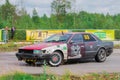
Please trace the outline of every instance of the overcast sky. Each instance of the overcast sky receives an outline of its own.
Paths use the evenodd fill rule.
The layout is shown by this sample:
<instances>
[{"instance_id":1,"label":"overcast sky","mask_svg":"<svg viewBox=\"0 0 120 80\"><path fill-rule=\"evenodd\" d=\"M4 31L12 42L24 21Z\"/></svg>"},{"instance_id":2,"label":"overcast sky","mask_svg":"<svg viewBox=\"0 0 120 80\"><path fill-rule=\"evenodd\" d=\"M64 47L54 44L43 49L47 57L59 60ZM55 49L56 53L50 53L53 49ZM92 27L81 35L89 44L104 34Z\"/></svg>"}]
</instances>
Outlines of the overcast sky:
<instances>
[{"instance_id":1,"label":"overcast sky","mask_svg":"<svg viewBox=\"0 0 120 80\"><path fill-rule=\"evenodd\" d=\"M106 14L108 13L112 15L120 13L120 0L76 0L76 3L74 7L75 7L75 11L78 12L84 10L82 11L86 11L92 13L101 13ZM51 3L53 0L14 0L9 0L10 2L11 3L18 6L22 6L20 5L24 6L27 11L31 16L32 14L32 12L35 7L37 11L39 15L39 16L43 16L41 15L46 14L49 16L51 13L51 7L50 9ZM1 4L5 3L5 0L0 0L0 4ZM21 1L24 3L22 4L21 5Z\"/></svg>"}]
</instances>

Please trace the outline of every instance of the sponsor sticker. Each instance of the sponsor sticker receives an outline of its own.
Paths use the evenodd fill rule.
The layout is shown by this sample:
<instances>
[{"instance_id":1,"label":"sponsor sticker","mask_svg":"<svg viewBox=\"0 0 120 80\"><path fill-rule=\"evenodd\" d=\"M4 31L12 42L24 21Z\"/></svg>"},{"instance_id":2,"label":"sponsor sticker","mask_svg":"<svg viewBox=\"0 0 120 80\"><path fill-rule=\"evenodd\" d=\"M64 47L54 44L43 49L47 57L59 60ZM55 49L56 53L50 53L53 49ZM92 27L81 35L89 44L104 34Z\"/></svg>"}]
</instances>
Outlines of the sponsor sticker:
<instances>
[{"instance_id":1,"label":"sponsor sticker","mask_svg":"<svg viewBox=\"0 0 120 80\"><path fill-rule=\"evenodd\" d=\"M63 50L67 50L67 47L65 46L64 45Z\"/></svg>"},{"instance_id":2,"label":"sponsor sticker","mask_svg":"<svg viewBox=\"0 0 120 80\"><path fill-rule=\"evenodd\" d=\"M72 45L71 48L71 54L72 56L76 56L80 54L80 46L78 45Z\"/></svg>"}]
</instances>

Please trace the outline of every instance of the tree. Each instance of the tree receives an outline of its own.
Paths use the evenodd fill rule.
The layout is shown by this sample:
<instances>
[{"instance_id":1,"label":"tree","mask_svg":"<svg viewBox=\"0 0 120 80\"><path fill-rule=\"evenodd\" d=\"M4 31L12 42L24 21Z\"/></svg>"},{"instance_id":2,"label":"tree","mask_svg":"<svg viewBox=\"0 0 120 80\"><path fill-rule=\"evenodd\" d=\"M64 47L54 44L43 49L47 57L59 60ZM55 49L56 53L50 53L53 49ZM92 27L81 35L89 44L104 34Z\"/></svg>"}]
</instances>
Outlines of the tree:
<instances>
[{"instance_id":1,"label":"tree","mask_svg":"<svg viewBox=\"0 0 120 80\"><path fill-rule=\"evenodd\" d=\"M35 8L34 7L33 12L32 19L35 24L39 24L39 17L37 12Z\"/></svg>"},{"instance_id":2,"label":"tree","mask_svg":"<svg viewBox=\"0 0 120 80\"><path fill-rule=\"evenodd\" d=\"M16 11L16 6L15 6L11 4L10 4L9 0L6 0L6 3L1 6L1 11L2 19L6 21L7 21L7 23L12 25L15 21L15 17L17 16Z\"/></svg>"},{"instance_id":3,"label":"tree","mask_svg":"<svg viewBox=\"0 0 120 80\"><path fill-rule=\"evenodd\" d=\"M56 15L57 17L58 22L65 22L64 19L65 21L65 16L67 12L67 11L71 9L71 1L69 0L53 0L52 4L51 2L51 7L52 13Z\"/></svg>"},{"instance_id":4,"label":"tree","mask_svg":"<svg viewBox=\"0 0 120 80\"><path fill-rule=\"evenodd\" d=\"M18 23L17 24L18 26L17 27L21 29L27 29L36 28L32 26L34 26L34 25L32 20L30 16L31 15L26 14L21 16L20 16L19 20L17 20Z\"/></svg>"},{"instance_id":5,"label":"tree","mask_svg":"<svg viewBox=\"0 0 120 80\"><path fill-rule=\"evenodd\" d=\"M67 12L67 10L71 9L71 4L70 0L53 0L53 3L52 1L51 6L52 12L58 15L65 15Z\"/></svg>"},{"instance_id":6,"label":"tree","mask_svg":"<svg viewBox=\"0 0 120 80\"><path fill-rule=\"evenodd\" d=\"M17 14L20 16L28 15L26 10L24 9L26 8L22 8L19 10L17 10Z\"/></svg>"}]
</instances>

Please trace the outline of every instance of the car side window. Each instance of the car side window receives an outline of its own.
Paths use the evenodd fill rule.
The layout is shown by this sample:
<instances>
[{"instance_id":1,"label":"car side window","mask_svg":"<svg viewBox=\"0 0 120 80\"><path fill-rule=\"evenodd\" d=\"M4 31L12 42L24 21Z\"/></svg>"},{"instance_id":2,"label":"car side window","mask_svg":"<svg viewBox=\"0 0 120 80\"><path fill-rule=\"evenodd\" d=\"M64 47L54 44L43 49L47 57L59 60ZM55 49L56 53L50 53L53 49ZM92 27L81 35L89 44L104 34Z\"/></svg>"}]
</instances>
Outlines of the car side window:
<instances>
[{"instance_id":1,"label":"car side window","mask_svg":"<svg viewBox=\"0 0 120 80\"><path fill-rule=\"evenodd\" d=\"M83 41L82 36L81 34L75 34L71 40L74 42L82 42Z\"/></svg>"},{"instance_id":2,"label":"car side window","mask_svg":"<svg viewBox=\"0 0 120 80\"><path fill-rule=\"evenodd\" d=\"M90 41L96 41L96 40L92 35L88 34L83 34L83 39L85 42Z\"/></svg>"}]
</instances>

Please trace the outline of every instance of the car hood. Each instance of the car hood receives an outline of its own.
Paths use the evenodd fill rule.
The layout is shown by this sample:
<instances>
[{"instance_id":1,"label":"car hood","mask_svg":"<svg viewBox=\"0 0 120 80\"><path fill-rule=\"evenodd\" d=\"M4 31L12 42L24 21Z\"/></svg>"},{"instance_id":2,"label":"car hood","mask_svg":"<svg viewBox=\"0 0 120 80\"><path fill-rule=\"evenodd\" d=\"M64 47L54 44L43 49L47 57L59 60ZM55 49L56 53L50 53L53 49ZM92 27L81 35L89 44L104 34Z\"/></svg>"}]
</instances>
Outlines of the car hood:
<instances>
[{"instance_id":1,"label":"car hood","mask_svg":"<svg viewBox=\"0 0 120 80\"><path fill-rule=\"evenodd\" d=\"M39 50L49 47L60 45L65 43L63 43L59 42L61 43L57 43L51 42L53 43L43 43L35 44L27 46L21 47L20 49L33 50Z\"/></svg>"}]
</instances>

